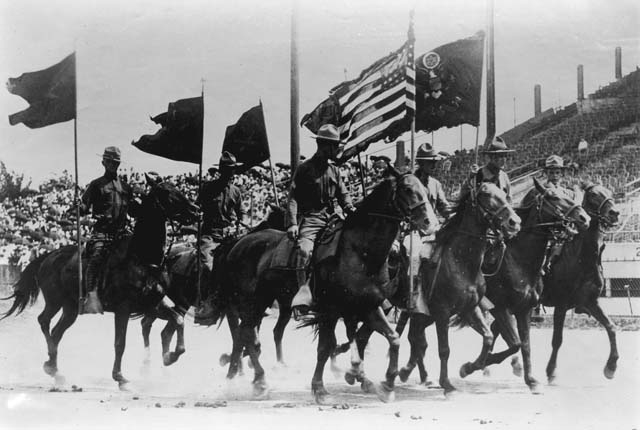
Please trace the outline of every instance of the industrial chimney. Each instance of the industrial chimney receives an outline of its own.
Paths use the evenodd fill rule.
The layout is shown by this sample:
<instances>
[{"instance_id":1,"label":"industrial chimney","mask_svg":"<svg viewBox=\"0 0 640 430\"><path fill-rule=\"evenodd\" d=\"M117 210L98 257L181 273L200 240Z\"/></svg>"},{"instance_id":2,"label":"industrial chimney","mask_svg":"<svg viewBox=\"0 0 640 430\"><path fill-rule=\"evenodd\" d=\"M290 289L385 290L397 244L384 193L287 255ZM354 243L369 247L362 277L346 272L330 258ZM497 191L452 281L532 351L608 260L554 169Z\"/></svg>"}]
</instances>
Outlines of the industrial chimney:
<instances>
[{"instance_id":1,"label":"industrial chimney","mask_svg":"<svg viewBox=\"0 0 640 430\"><path fill-rule=\"evenodd\" d=\"M615 79L618 80L622 78L621 61L621 47L616 47L615 50Z\"/></svg>"},{"instance_id":2,"label":"industrial chimney","mask_svg":"<svg viewBox=\"0 0 640 430\"><path fill-rule=\"evenodd\" d=\"M580 101L584 100L584 82L583 65L578 65L577 70L577 97L578 101Z\"/></svg>"},{"instance_id":3,"label":"industrial chimney","mask_svg":"<svg viewBox=\"0 0 640 430\"><path fill-rule=\"evenodd\" d=\"M396 159L394 165L396 168L400 168L405 167L405 145L404 141L400 140L396 141Z\"/></svg>"},{"instance_id":4,"label":"industrial chimney","mask_svg":"<svg viewBox=\"0 0 640 430\"><path fill-rule=\"evenodd\" d=\"M537 83L534 87L534 116L538 117L541 113L541 86Z\"/></svg>"}]
</instances>

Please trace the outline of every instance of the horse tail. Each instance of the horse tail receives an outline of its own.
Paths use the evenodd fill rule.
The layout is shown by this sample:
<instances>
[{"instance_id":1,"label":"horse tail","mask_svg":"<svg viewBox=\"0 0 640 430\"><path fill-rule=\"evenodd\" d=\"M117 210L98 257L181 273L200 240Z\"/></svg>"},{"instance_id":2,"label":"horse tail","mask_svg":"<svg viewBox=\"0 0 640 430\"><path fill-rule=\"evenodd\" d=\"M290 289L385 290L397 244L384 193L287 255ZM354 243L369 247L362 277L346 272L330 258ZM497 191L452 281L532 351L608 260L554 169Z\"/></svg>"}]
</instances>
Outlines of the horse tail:
<instances>
[{"instance_id":1,"label":"horse tail","mask_svg":"<svg viewBox=\"0 0 640 430\"><path fill-rule=\"evenodd\" d=\"M13 294L1 300L7 300L14 299L14 302L9 310L1 315L0 320L4 319L13 314L20 315L28 305L33 305L37 298L39 293L39 289L36 277L42 263L49 254L47 253L38 257L27 265L21 274L19 279L13 286Z\"/></svg>"}]
</instances>

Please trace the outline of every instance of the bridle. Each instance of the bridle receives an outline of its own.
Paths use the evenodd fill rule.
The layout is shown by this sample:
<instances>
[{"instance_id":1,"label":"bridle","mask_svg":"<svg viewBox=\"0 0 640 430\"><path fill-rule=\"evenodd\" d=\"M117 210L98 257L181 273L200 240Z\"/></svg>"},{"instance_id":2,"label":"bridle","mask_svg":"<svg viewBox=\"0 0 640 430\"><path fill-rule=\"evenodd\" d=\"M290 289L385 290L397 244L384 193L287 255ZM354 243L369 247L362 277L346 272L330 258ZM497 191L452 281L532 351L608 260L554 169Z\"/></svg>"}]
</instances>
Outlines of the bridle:
<instances>
[{"instance_id":1,"label":"bridle","mask_svg":"<svg viewBox=\"0 0 640 430\"><path fill-rule=\"evenodd\" d=\"M377 212L367 212L368 216L386 219L388 219L399 222L404 222L408 224L413 228L416 227L416 223L412 220L412 214L414 210L426 204L426 201L425 201L411 205L405 208L398 204L397 197L397 188L403 179L411 173L402 173L399 177L397 177L395 186L392 188L392 192L390 200L391 204L389 205L394 212L400 214L399 215Z\"/></svg>"},{"instance_id":2,"label":"bridle","mask_svg":"<svg viewBox=\"0 0 640 430\"><path fill-rule=\"evenodd\" d=\"M598 207L595 211L585 207L585 203L587 198L587 193L593 189L598 185L596 184L592 184L584 189L585 195L583 201L583 207L587 213L589 215L593 218L597 219L599 223L606 227L613 225L606 216L601 213L603 207L609 202L613 204L614 202L612 197L607 197L600 203Z\"/></svg>"},{"instance_id":3,"label":"bridle","mask_svg":"<svg viewBox=\"0 0 640 430\"><path fill-rule=\"evenodd\" d=\"M478 192L476 186L472 186L471 189L471 203L472 207L477 208L482 220L484 220L497 235L501 237L500 227L502 223L502 219L501 214L506 211L509 211L509 204L506 202L501 206L494 212L492 214L491 210L486 208L481 202L478 198Z\"/></svg>"},{"instance_id":4,"label":"bridle","mask_svg":"<svg viewBox=\"0 0 640 430\"><path fill-rule=\"evenodd\" d=\"M558 207L550 203L547 198L552 189L548 187L545 192L539 195L536 200L537 208L536 207L538 221L542 219L543 208L546 204L552 208L552 210L547 212L556 217L558 221L544 222L540 222L528 227L527 229L534 229L542 227L560 227L571 233L576 231L573 226L574 222L569 217L573 212L581 207L581 205L576 203L572 205L564 212Z\"/></svg>"}]
</instances>

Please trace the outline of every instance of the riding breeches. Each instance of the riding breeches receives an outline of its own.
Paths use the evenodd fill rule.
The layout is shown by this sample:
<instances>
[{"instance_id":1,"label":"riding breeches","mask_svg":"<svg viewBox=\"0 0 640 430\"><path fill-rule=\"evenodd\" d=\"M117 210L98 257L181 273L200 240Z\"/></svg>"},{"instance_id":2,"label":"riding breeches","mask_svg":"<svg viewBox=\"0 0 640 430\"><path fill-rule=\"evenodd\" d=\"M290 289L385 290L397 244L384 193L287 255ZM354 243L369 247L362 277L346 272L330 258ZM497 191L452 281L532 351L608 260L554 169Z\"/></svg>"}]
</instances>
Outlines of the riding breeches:
<instances>
[{"instance_id":1,"label":"riding breeches","mask_svg":"<svg viewBox=\"0 0 640 430\"><path fill-rule=\"evenodd\" d=\"M213 237L209 235L202 235L199 250L199 255L200 261L204 267L205 267L210 271L212 270L213 262L213 257L214 251L219 245L219 243L213 239Z\"/></svg>"},{"instance_id":2,"label":"riding breeches","mask_svg":"<svg viewBox=\"0 0 640 430\"><path fill-rule=\"evenodd\" d=\"M92 239L87 243L86 250L87 258L88 260L86 272L86 285L87 291L92 291L96 288L98 279L99 279L102 272L104 261L108 253L108 248L111 242L111 241L100 239Z\"/></svg>"},{"instance_id":3,"label":"riding breeches","mask_svg":"<svg viewBox=\"0 0 640 430\"><path fill-rule=\"evenodd\" d=\"M331 216L324 211L306 214L302 219L299 229L296 247L294 250L296 268L300 270L306 270L311 258L313 251L316 238L322 229L326 226Z\"/></svg>"}]
</instances>

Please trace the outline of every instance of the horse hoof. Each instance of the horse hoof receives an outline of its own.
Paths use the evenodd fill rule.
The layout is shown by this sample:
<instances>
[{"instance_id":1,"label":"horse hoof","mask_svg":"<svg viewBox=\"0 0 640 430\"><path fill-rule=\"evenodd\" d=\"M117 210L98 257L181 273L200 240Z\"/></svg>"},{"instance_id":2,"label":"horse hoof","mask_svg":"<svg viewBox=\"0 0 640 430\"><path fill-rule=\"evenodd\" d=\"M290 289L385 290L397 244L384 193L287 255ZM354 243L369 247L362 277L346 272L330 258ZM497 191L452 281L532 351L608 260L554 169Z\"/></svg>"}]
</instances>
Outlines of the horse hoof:
<instances>
[{"instance_id":1,"label":"horse hoof","mask_svg":"<svg viewBox=\"0 0 640 430\"><path fill-rule=\"evenodd\" d=\"M400 369L399 374L399 378L402 383L407 382L408 379L411 373L411 370L410 370L405 367L404 367Z\"/></svg>"},{"instance_id":2,"label":"horse hoof","mask_svg":"<svg viewBox=\"0 0 640 430\"><path fill-rule=\"evenodd\" d=\"M54 375L55 386L63 386L66 382L66 378L62 375L58 373Z\"/></svg>"},{"instance_id":3,"label":"horse hoof","mask_svg":"<svg viewBox=\"0 0 640 430\"><path fill-rule=\"evenodd\" d=\"M433 381L427 379L422 381L420 383L422 386L429 387L433 385Z\"/></svg>"},{"instance_id":4,"label":"horse hoof","mask_svg":"<svg viewBox=\"0 0 640 430\"><path fill-rule=\"evenodd\" d=\"M268 386L265 381L261 381L253 384L253 396L254 400L265 400L269 397L269 393Z\"/></svg>"},{"instance_id":5,"label":"horse hoof","mask_svg":"<svg viewBox=\"0 0 640 430\"><path fill-rule=\"evenodd\" d=\"M348 372L344 374L344 378L348 385L354 385L356 378L356 376L352 373L351 373Z\"/></svg>"},{"instance_id":6,"label":"horse hoof","mask_svg":"<svg viewBox=\"0 0 640 430\"><path fill-rule=\"evenodd\" d=\"M49 361L45 361L43 365L43 369L47 375L54 377L57 373L57 366L51 365Z\"/></svg>"},{"instance_id":7,"label":"horse hoof","mask_svg":"<svg viewBox=\"0 0 640 430\"><path fill-rule=\"evenodd\" d=\"M521 377L523 373L523 368L518 356L512 358L511 363L513 374L518 377Z\"/></svg>"},{"instance_id":8,"label":"horse hoof","mask_svg":"<svg viewBox=\"0 0 640 430\"><path fill-rule=\"evenodd\" d=\"M230 355L225 353L220 356L219 361L220 366L224 367L224 366L228 365L231 360Z\"/></svg>"},{"instance_id":9,"label":"horse hoof","mask_svg":"<svg viewBox=\"0 0 640 430\"><path fill-rule=\"evenodd\" d=\"M175 352L170 352L163 355L163 362L164 366L169 366L175 363L178 359L180 355L181 354L179 354Z\"/></svg>"},{"instance_id":10,"label":"horse hoof","mask_svg":"<svg viewBox=\"0 0 640 430\"><path fill-rule=\"evenodd\" d=\"M372 394L376 393L375 384L370 380L366 378L364 378L361 383L361 390L365 393Z\"/></svg>"},{"instance_id":11,"label":"horse hoof","mask_svg":"<svg viewBox=\"0 0 640 430\"><path fill-rule=\"evenodd\" d=\"M322 389L314 390L313 393L315 402L320 405L325 405L329 404L333 402L332 398L328 392L324 388L320 388Z\"/></svg>"},{"instance_id":12,"label":"horse hoof","mask_svg":"<svg viewBox=\"0 0 640 430\"><path fill-rule=\"evenodd\" d=\"M555 374L550 374L552 375L547 375L547 380L549 385L555 385L556 379L557 378Z\"/></svg>"},{"instance_id":13,"label":"horse hoof","mask_svg":"<svg viewBox=\"0 0 640 430\"><path fill-rule=\"evenodd\" d=\"M543 394L544 392L542 385L536 382L535 383L531 383L529 386L531 393L537 395Z\"/></svg>"},{"instance_id":14,"label":"horse hoof","mask_svg":"<svg viewBox=\"0 0 640 430\"><path fill-rule=\"evenodd\" d=\"M483 370L483 376L486 377L490 377L491 375L491 370L487 367L486 366Z\"/></svg>"},{"instance_id":15,"label":"horse hoof","mask_svg":"<svg viewBox=\"0 0 640 430\"><path fill-rule=\"evenodd\" d=\"M129 381L128 381L124 380L126 381L121 381L118 383L119 389L120 391L125 392L131 392L132 390Z\"/></svg>"},{"instance_id":16,"label":"horse hoof","mask_svg":"<svg viewBox=\"0 0 640 430\"><path fill-rule=\"evenodd\" d=\"M615 365L614 367L605 366L604 371L604 376L608 379L613 379L615 375L616 369Z\"/></svg>"},{"instance_id":17,"label":"horse hoof","mask_svg":"<svg viewBox=\"0 0 640 430\"><path fill-rule=\"evenodd\" d=\"M393 387L385 381L382 381L377 389L376 388L376 393L378 397L382 402L387 403L393 402L395 399L395 393Z\"/></svg>"},{"instance_id":18,"label":"horse hoof","mask_svg":"<svg viewBox=\"0 0 640 430\"><path fill-rule=\"evenodd\" d=\"M472 364L473 363L468 362L466 363L465 363L460 367L459 374L461 378L466 378L469 374L473 373Z\"/></svg>"},{"instance_id":19,"label":"horse hoof","mask_svg":"<svg viewBox=\"0 0 640 430\"><path fill-rule=\"evenodd\" d=\"M451 400L456 398L459 394L458 390L452 387L453 388L445 389L444 394L444 395L447 400Z\"/></svg>"}]
</instances>

